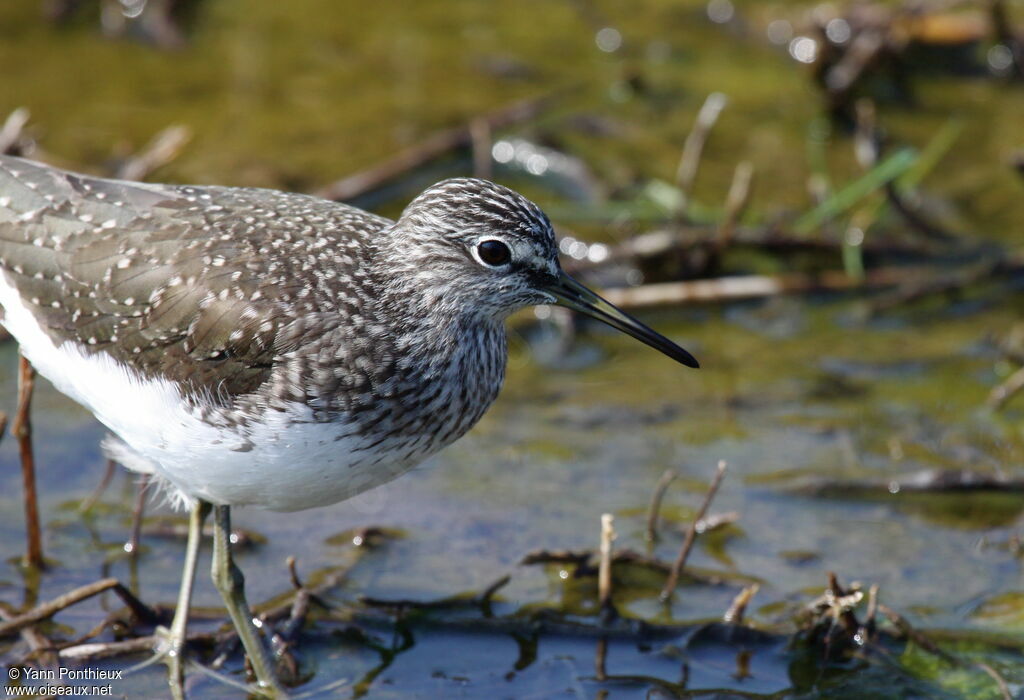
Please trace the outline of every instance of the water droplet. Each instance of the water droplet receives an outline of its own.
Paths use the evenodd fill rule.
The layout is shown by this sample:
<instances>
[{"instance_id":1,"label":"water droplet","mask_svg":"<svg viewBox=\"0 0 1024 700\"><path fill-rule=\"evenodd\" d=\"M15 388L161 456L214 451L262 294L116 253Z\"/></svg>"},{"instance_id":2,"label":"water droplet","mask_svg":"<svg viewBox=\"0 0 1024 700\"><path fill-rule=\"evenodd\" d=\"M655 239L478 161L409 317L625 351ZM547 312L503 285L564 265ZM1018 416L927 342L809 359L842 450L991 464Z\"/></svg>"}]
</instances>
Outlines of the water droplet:
<instances>
[{"instance_id":1,"label":"water droplet","mask_svg":"<svg viewBox=\"0 0 1024 700\"><path fill-rule=\"evenodd\" d=\"M1009 47L1003 44L996 44L990 48L987 54L987 62L992 71L999 73L1007 72L1013 66L1013 54Z\"/></svg>"},{"instance_id":2,"label":"water droplet","mask_svg":"<svg viewBox=\"0 0 1024 700\"><path fill-rule=\"evenodd\" d=\"M605 27L598 31L595 37L595 42L600 50L609 53L617 51L622 46L622 35L617 29L610 27Z\"/></svg>"},{"instance_id":3,"label":"water droplet","mask_svg":"<svg viewBox=\"0 0 1024 700\"><path fill-rule=\"evenodd\" d=\"M723 24L728 22L735 16L735 10L733 4L728 0L711 0L708 4L706 10L708 18L714 23Z\"/></svg>"},{"instance_id":4,"label":"water droplet","mask_svg":"<svg viewBox=\"0 0 1024 700\"><path fill-rule=\"evenodd\" d=\"M495 161L499 163L508 163L514 158L515 152L515 147L508 141L500 140L495 142L492 148L492 156Z\"/></svg>"},{"instance_id":5,"label":"water droplet","mask_svg":"<svg viewBox=\"0 0 1024 700\"><path fill-rule=\"evenodd\" d=\"M815 61L817 54L817 41L809 37L800 36L793 39L789 45L789 54L796 60L800 62L809 64Z\"/></svg>"}]
</instances>

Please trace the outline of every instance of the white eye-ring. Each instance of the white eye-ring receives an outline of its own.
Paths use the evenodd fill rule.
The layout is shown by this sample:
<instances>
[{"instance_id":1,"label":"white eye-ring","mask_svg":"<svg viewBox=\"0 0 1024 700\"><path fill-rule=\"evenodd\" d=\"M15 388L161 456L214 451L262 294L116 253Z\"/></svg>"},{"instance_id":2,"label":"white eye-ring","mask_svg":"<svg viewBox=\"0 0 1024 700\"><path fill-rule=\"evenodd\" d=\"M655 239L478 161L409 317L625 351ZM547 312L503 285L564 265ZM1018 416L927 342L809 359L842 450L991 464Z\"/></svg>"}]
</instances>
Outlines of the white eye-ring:
<instances>
[{"instance_id":1,"label":"white eye-ring","mask_svg":"<svg viewBox=\"0 0 1024 700\"><path fill-rule=\"evenodd\" d=\"M491 267L500 267L508 264L512 258L512 254L508 245L501 241L496 239L485 239L480 241L476 244L473 252L475 257L484 264Z\"/></svg>"}]
</instances>

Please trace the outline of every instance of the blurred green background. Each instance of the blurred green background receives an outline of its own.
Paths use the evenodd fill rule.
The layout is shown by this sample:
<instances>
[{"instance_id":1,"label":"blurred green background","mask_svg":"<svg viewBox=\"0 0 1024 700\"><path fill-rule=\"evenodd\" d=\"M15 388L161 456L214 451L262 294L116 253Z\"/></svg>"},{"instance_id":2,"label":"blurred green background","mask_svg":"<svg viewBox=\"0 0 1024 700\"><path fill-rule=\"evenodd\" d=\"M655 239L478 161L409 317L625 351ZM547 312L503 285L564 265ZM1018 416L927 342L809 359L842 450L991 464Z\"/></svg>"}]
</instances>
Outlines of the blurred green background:
<instances>
[{"instance_id":1,"label":"blurred green background","mask_svg":"<svg viewBox=\"0 0 1024 700\"><path fill-rule=\"evenodd\" d=\"M506 572L512 579L497 595L496 614L522 624L510 632L455 613L397 627L375 618L357 635L331 615L308 626L299 646L311 696L428 697L670 697L718 690L720 697L1004 697L986 665L1016 694L1024 683L1024 583L1020 540L1024 401L987 407L988 392L1020 367L1011 347L1021 304L1017 250L1024 239L1024 88L992 23L992 6L1002 6L1019 32L1023 3L882 4L542 0L502 3L465 0L408 3L205 1L136 4L10 0L0 5L0 118L21 107L31 114L20 141L30 156L73 169L111 175L167 126L183 125L191 136L175 156L145 176L153 181L255 186L313 192L518 102L551 97L533 116L490 132L475 165L542 204L563 236L615 246L654 230L692 236L704 251L720 232L737 163L749 161L755 173L748 203L736 215L755 243L714 252L712 261L682 255L593 271L592 282L609 286L731 277L927 267L930 282L982 269L960 284L879 310L872 290L663 306L643 318L698 355L704 369L686 372L642 346L603 332L582 333L570 348L533 316L515 320L507 387L495 408L469 436L406 478L329 509L284 515L241 510L235 520L268 539L239 557L254 602L289 591L284 558L293 554L306 575L346 563L350 529L368 525L392 527L405 535L367 553L329 598L343 608L366 596L428 600L478 592ZM75 510L103 475L99 424L43 383L34 411L47 553L57 564L36 580L17 566L23 543L18 458L11 439L0 444L0 599L15 608L110 574L132 584L147 603L174 600L182 543L150 535L136 564L121 550L134 494L131 477L120 477L91 516ZM644 552L645 509L658 477L669 467L681 474L664 499L662 536L650 555L671 562L718 459L731 467L712 512L737 512L738 521L701 537L689 564L722 578L723 586L685 582L669 605L658 603L659 574L618 568L615 601L623 617L686 627L719 618L745 582L761 582L746 619L773 634L767 642L730 642L699 634L646 641L621 633L609 647L606 681L595 674L596 587L593 578L573 578L570 567L519 565L530 550L596 548L600 514L615 513L619 547ZM786 645L801 608L822 591L827 571L880 588L880 598L962 661L958 665L896 635L827 663L814 645ZM475 171L473 149L459 146L353 199L391 217L427 183ZM905 148L914 181L886 178L856 159L854 116L858 100L869 100L884 141L882 159ZM710 93L727 96L684 207L675 181L683 144ZM871 30L888 42L847 95L828 90L828 70L849 59L856 37ZM117 600L95 599L60 614L46 632L68 640L96 625ZM988 488L896 489L937 470L976 475ZM113 690L137 698L165 692L160 666L132 674ZM888 182L953 241L923 234L883 193ZM540 611L582 626L587 633L528 632ZM15 346L6 343L0 392L13 413ZM238 697L212 680L196 678L197 697ZM841 208L836 194L866 177L874 183ZM218 605L212 585L199 582L198 605ZM26 651L10 638L0 648L8 664ZM773 232L796 241L780 250L765 243ZM870 245L915 251L867 255ZM103 661L125 669L139 658Z\"/></svg>"}]
</instances>

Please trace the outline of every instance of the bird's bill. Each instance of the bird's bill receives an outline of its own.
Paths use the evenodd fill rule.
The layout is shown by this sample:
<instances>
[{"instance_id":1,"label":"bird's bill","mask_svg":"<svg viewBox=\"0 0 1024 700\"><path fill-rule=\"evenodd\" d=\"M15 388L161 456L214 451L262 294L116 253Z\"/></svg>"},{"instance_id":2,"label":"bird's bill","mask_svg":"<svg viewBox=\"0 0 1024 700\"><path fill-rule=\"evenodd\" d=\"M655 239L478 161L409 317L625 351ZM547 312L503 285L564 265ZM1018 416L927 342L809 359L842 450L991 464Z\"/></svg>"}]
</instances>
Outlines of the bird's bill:
<instances>
[{"instance_id":1,"label":"bird's bill","mask_svg":"<svg viewBox=\"0 0 1024 700\"><path fill-rule=\"evenodd\" d=\"M562 272L559 277L545 287L545 291L554 296L557 304L587 315L629 335L688 367L699 368L699 363L691 354L679 346L615 306L575 280Z\"/></svg>"}]
</instances>

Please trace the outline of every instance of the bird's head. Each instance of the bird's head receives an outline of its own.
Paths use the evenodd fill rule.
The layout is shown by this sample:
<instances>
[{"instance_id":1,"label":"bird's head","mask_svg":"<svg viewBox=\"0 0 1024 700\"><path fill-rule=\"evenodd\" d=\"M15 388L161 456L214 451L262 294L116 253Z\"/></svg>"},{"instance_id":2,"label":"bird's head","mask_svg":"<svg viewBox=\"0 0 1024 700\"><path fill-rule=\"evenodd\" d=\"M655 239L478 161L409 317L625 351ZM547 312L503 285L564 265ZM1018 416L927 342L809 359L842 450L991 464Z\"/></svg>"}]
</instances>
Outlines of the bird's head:
<instances>
[{"instance_id":1,"label":"bird's head","mask_svg":"<svg viewBox=\"0 0 1024 700\"><path fill-rule=\"evenodd\" d=\"M460 178L445 180L424 191L409 204L391 232L389 251L394 269L404 269L427 296L429 304L456 314L466 309L499 321L516 311L537 304L558 304L590 316L626 333L689 367L700 366L690 353L594 293L562 271L558 259L558 249L550 221L537 205L506 187L480 179Z\"/></svg>"}]
</instances>

